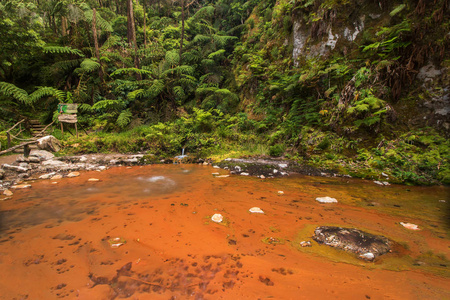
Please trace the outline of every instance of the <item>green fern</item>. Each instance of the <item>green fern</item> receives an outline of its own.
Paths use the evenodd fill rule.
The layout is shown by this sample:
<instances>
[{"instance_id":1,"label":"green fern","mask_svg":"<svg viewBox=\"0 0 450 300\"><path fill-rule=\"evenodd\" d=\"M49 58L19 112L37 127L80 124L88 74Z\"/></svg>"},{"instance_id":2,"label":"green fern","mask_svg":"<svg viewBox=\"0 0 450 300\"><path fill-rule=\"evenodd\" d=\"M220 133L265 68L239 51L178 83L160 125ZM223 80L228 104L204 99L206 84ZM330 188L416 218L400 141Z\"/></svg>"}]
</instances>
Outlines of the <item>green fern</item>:
<instances>
[{"instance_id":1,"label":"green fern","mask_svg":"<svg viewBox=\"0 0 450 300\"><path fill-rule=\"evenodd\" d=\"M49 96L55 97L58 101L63 102L66 98L66 93L52 87L38 87L38 89L31 94L30 94L29 98L32 103L33 103L40 99L44 97Z\"/></svg>"},{"instance_id":2,"label":"green fern","mask_svg":"<svg viewBox=\"0 0 450 300\"><path fill-rule=\"evenodd\" d=\"M80 50L71 48L72 47L64 46L45 46L43 49L44 53L61 54L69 54L76 55L82 57L84 57L84 55Z\"/></svg>"},{"instance_id":3,"label":"green fern","mask_svg":"<svg viewBox=\"0 0 450 300\"><path fill-rule=\"evenodd\" d=\"M135 90L127 94L127 98L131 101L133 101L137 98L139 98L142 94L143 96L144 90L145 89L139 89Z\"/></svg>"},{"instance_id":4,"label":"green fern","mask_svg":"<svg viewBox=\"0 0 450 300\"><path fill-rule=\"evenodd\" d=\"M112 100L106 99L108 100L102 100L94 104L92 107L93 110L104 110L102 111L109 110L114 110L121 109L125 107L125 103L119 100Z\"/></svg>"},{"instance_id":5,"label":"green fern","mask_svg":"<svg viewBox=\"0 0 450 300\"><path fill-rule=\"evenodd\" d=\"M175 86L173 89L174 94L176 95L177 99L184 99L185 97L186 96L184 91L182 87L180 86Z\"/></svg>"},{"instance_id":6,"label":"green fern","mask_svg":"<svg viewBox=\"0 0 450 300\"><path fill-rule=\"evenodd\" d=\"M116 70L112 73L109 75L112 76L112 77L126 74L127 75L138 74L142 75L146 75L151 76L153 73L151 71L142 69L132 68L122 68Z\"/></svg>"},{"instance_id":7,"label":"green fern","mask_svg":"<svg viewBox=\"0 0 450 300\"><path fill-rule=\"evenodd\" d=\"M80 63L80 68L82 72L87 72L87 73L98 70L101 66L98 62L93 59L89 58L86 59L85 58L81 64Z\"/></svg>"},{"instance_id":8,"label":"green fern","mask_svg":"<svg viewBox=\"0 0 450 300\"><path fill-rule=\"evenodd\" d=\"M178 51L174 50L170 51L167 51L165 57L166 62L170 65L172 66L178 64L180 60L180 57Z\"/></svg>"},{"instance_id":9,"label":"green fern","mask_svg":"<svg viewBox=\"0 0 450 300\"><path fill-rule=\"evenodd\" d=\"M208 57L208 58L213 60L216 59L221 58L226 51L223 49L221 49L219 50L209 54Z\"/></svg>"},{"instance_id":10,"label":"green fern","mask_svg":"<svg viewBox=\"0 0 450 300\"><path fill-rule=\"evenodd\" d=\"M113 31L112 25L107 21L101 17L101 15L97 13L96 16L96 23L99 28L104 31L111 32ZM84 13L86 20L90 23L92 23L93 17L93 10L86 10Z\"/></svg>"},{"instance_id":11,"label":"green fern","mask_svg":"<svg viewBox=\"0 0 450 300\"><path fill-rule=\"evenodd\" d=\"M86 103L82 103L84 104L79 104L78 106L78 110L85 112L92 112L93 110L92 106Z\"/></svg>"},{"instance_id":12,"label":"green fern","mask_svg":"<svg viewBox=\"0 0 450 300\"><path fill-rule=\"evenodd\" d=\"M123 110L118 117L116 121L116 124L123 129L124 128L130 123L133 115L129 108L128 110Z\"/></svg>"},{"instance_id":13,"label":"green fern","mask_svg":"<svg viewBox=\"0 0 450 300\"><path fill-rule=\"evenodd\" d=\"M29 104L30 104L28 93L24 90L19 88L13 84L5 82L0 82L0 93L6 96L9 96L14 98L24 103Z\"/></svg>"}]
</instances>

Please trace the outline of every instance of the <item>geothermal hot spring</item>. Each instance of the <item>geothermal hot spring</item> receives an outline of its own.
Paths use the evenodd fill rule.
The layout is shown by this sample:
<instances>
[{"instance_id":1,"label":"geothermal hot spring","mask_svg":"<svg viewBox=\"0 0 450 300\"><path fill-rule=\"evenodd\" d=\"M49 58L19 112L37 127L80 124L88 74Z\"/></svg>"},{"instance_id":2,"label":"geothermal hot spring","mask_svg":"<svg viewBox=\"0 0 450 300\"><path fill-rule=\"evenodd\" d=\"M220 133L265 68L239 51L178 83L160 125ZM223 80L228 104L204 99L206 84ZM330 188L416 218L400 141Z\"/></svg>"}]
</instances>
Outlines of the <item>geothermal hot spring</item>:
<instances>
[{"instance_id":1,"label":"geothermal hot spring","mask_svg":"<svg viewBox=\"0 0 450 300\"><path fill-rule=\"evenodd\" d=\"M449 246L449 187L411 187L398 185L380 186L372 182L346 178L330 178L293 175L284 178L268 179L232 175L228 177L212 176L216 172L225 175L227 171L199 165L153 165L142 167L119 167L100 172L82 172L80 177L30 182L32 188L15 191L11 198L0 202L0 299L257 299L450 299ZM360 260L356 255L315 242L312 238L316 227L325 225L355 228L389 238L393 243L392 251L371 261ZM336 198L338 203L321 204L314 199L326 196ZM399 222L415 223L420 230L404 228ZM224 220L217 224L210 219L215 214L221 214ZM265 214L249 213L251 207L260 207ZM311 241L311 247L300 247L301 241ZM100 180L88 181L92 177Z\"/></svg>"}]
</instances>

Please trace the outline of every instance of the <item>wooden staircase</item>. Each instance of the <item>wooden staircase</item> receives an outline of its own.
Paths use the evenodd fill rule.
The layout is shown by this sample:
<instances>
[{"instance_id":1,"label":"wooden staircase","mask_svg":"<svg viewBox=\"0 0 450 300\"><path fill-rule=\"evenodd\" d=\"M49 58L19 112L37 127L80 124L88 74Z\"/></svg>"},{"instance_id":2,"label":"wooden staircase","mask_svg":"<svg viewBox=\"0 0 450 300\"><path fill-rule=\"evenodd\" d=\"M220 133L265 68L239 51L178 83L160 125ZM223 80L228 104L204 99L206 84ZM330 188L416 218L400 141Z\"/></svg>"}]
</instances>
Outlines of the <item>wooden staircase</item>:
<instances>
[{"instance_id":1,"label":"wooden staircase","mask_svg":"<svg viewBox=\"0 0 450 300\"><path fill-rule=\"evenodd\" d=\"M44 130L44 132L41 132L45 129L46 125L42 125L39 120L29 120L30 126L30 130L33 137L34 138L39 138L44 136L47 134Z\"/></svg>"}]
</instances>

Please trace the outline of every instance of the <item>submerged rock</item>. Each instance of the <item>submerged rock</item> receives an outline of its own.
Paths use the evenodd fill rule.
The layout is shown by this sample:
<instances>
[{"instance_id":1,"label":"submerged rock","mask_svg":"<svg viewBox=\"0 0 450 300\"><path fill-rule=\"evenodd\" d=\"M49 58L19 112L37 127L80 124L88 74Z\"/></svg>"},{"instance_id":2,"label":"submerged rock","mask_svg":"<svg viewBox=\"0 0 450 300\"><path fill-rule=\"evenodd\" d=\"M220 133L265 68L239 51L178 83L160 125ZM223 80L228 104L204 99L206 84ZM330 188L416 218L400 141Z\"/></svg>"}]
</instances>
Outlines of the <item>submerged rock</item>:
<instances>
[{"instance_id":1,"label":"submerged rock","mask_svg":"<svg viewBox=\"0 0 450 300\"><path fill-rule=\"evenodd\" d=\"M258 207L253 207L249 209L249 212L254 213L259 213L263 214L265 212Z\"/></svg>"},{"instance_id":2,"label":"submerged rock","mask_svg":"<svg viewBox=\"0 0 450 300\"><path fill-rule=\"evenodd\" d=\"M317 201L321 203L337 203L338 201L334 198L332 198L327 196L325 197L320 197L316 198L316 202Z\"/></svg>"},{"instance_id":3,"label":"submerged rock","mask_svg":"<svg viewBox=\"0 0 450 300\"><path fill-rule=\"evenodd\" d=\"M223 221L223 216L220 214L214 214L211 218L211 220L217 223L219 223Z\"/></svg>"},{"instance_id":4,"label":"submerged rock","mask_svg":"<svg viewBox=\"0 0 450 300\"><path fill-rule=\"evenodd\" d=\"M412 230L420 230L420 227L419 229L418 225L410 223L408 223L400 222L401 225L406 228Z\"/></svg>"},{"instance_id":5,"label":"submerged rock","mask_svg":"<svg viewBox=\"0 0 450 300\"><path fill-rule=\"evenodd\" d=\"M386 237L370 234L354 228L345 228L329 226L316 227L313 239L319 243L344 250L345 251L357 254L359 258L366 260L371 260L390 251L391 242Z\"/></svg>"}]
</instances>

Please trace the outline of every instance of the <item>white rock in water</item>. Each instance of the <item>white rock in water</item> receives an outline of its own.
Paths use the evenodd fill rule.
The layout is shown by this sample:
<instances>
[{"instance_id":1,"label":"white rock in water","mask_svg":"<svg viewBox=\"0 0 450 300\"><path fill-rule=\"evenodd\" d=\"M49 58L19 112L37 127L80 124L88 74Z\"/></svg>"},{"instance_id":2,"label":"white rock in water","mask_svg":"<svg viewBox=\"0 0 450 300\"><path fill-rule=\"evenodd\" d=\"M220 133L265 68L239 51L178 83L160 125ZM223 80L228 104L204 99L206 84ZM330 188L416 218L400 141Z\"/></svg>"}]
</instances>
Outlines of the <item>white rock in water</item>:
<instances>
[{"instance_id":1,"label":"white rock in water","mask_svg":"<svg viewBox=\"0 0 450 300\"><path fill-rule=\"evenodd\" d=\"M381 183L384 183L382 184L386 186L390 185L390 183L385 181Z\"/></svg>"},{"instance_id":2,"label":"white rock in water","mask_svg":"<svg viewBox=\"0 0 450 300\"><path fill-rule=\"evenodd\" d=\"M79 161L82 162L84 162L88 160L85 156L82 156Z\"/></svg>"},{"instance_id":3,"label":"white rock in water","mask_svg":"<svg viewBox=\"0 0 450 300\"><path fill-rule=\"evenodd\" d=\"M283 195L284 193L284 191L278 191L279 196L280 195Z\"/></svg>"},{"instance_id":4,"label":"white rock in water","mask_svg":"<svg viewBox=\"0 0 450 300\"><path fill-rule=\"evenodd\" d=\"M263 215L264 211L263 211L258 207L253 207L249 209L249 212L254 213L262 213Z\"/></svg>"},{"instance_id":5,"label":"white rock in water","mask_svg":"<svg viewBox=\"0 0 450 300\"><path fill-rule=\"evenodd\" d=\"M91 178L87 180L90 182L96 182L101 181L99 179L95 178Z\"/></svg>"},{"instance_id":6,"label":"white rock in water","mask_svg":"<svg viewBox=\"0 0 450 300\"><path fill-rule=\"evenodd\" d=\"M373 253L369 252L362 254L358 257L368 260L373 260L375 257Z\"/></svg>"},{"instance_id":7,"label":"white rock in water","mask_svg":"<svg viewBox=\"0 0 450 300\"><path fill-rule=\"evenodd\" d=\"M217 223L219 223L223 221L223 216L220 214L214 214L211 218L211 220Z\"/></svg>"},{"instance_id":8,"label":"white rock in water","mask_svg":"<svg viewBox=\"0 0 450 300\"><path fill-rule=\"evenodd\" d=\"M97 169L97 170L102 171L106 170L108 168L105 166L99 166Z\"/></svg>"},{"instance_id":9,"label":"white rock in water","mask_svg":"<svg viewBox=\"0 0 450 300\"><path fill-rule=\"evenodd\" d=\"M420 227L419 229L418 225L410 223L408 223L400 222L401 225L406 228L412 230L420 230Z\"/></svg>"},{"instance_id":10,"label":"white rock in water","mask_svg":"<svg viewBox=\"0 0 450 300\"><path fill-rule=\"evenodd\" d=\"M302 241L301 243L300 241L300 246L303 247L312 247L312 245L310 241Z\"/></svg>"},{"instance_id":11,"label":"white rock in water","mask_svg":"<svg viewBox=\"0 0 450 300\"><path fill-rule=\"evenodd\" d=\"M31 188L31 185L22 184L20 185L16 185L11 187L11 188L16 189L22 189Z\"/></svg>"},{"instance_id":12,"label":"white rock in water","mask_svg":"<svg viewBox=\"0 0 450 300\"><path fill-rule=\"evenodd\" d=\"M39 176L40 179L49 179L55 175L56 173L57 172L54 172L50 173Z\"/></svg>"},{"instance_id":13,"label":"white rock in water","mask_svg":"<svg viewBox=\"0 0 450 300\"><path fill-rule=\"evenodd\" d=\"M337 203L338 201L334 198L332 198L327 196L325 197L320 197L316 198L316 202L317 201L321 203Z\"/></svg>"},{"instance_id":14,"label":"white rock in water","mask_svg":"<svg viewBox=\"0 0 450 300\"><path fill-rule=\"evenodd\" d=\"M216 176L216 178L225 178L231 176L229 175L218 175L220 176Z\"/></svg>"},{"instance_id":15,"label":"white rock in water","mask_svg":"<svg viewBox=\"0 0 450 300\"><path fill-rule=\"evenodd\" d=\"M287 168L288 166L288 164L279 164L277 165L281 168Z\"/></svg>"},{"instance_id":16,"label":"white rock in water","mask_svg":"<svg viewBox=\"0 0 450 300\"><path fill-rule=\"evenodd\" d=\"M3 191L3 195L8 196L8 197L13 195L13 193L9 190L7 189Z\"/></svg>"},{"instance_id":17,"label":"white rock in water","mask_svg":"<svg viewBox=\"0 0 450 300\"><path fill-rule=\"evenodd\" d=\"M241 173L240 174L240 175L245 176L249 176L249 173L243 172Z\"/></svg>"},{"instance_id":18,"label":"white rock in water","mask_svg":"<svg viewBox=\"0 0 450 300\"><path fill-rule=\"evenodd\" d=\"M67 177L71 178L74 177L80 176L80 173L78 172L72 172L68 174Z\"/></svg>"},{"instance_id":19,"label":"white rock in water","mask_svg":"<svg viewBox=\"0 0 450 300\"><path fill-rule=\"evenodd\" d=\"M261 180L262 179L265 179L265 176L264 175L260 175Z\"/></svg>"},{"instance_id":20,"label":"white rock in water","mask_svg":"<svg viewBox=\"0 0 450 300\"><path fill-rule=\"evenodd\" d=\"M221 174L217 172L216 172L211 174L214 176L217 176Z\"/></svg>"},{"instance_id":21,"label":"white rock in water","mask_svg":"<svg viewBox=\"0 0 450 300\"><path fill-rule=\"evenodd\" d=\"M60 174L56 175L50 178L53 180L62 179L62 175L58 175Z\"/></svg>"},{"instance_id":22,"label":"white rock in water","mask_svg":"<svg viewBox=\"0 0 450 300\"><path fill-rule=\"evenodd\" d=\"M216 169L217 169L221 168L220 167L216 165L214 166L212 167Z\"/></svg>"}]
</instances>

